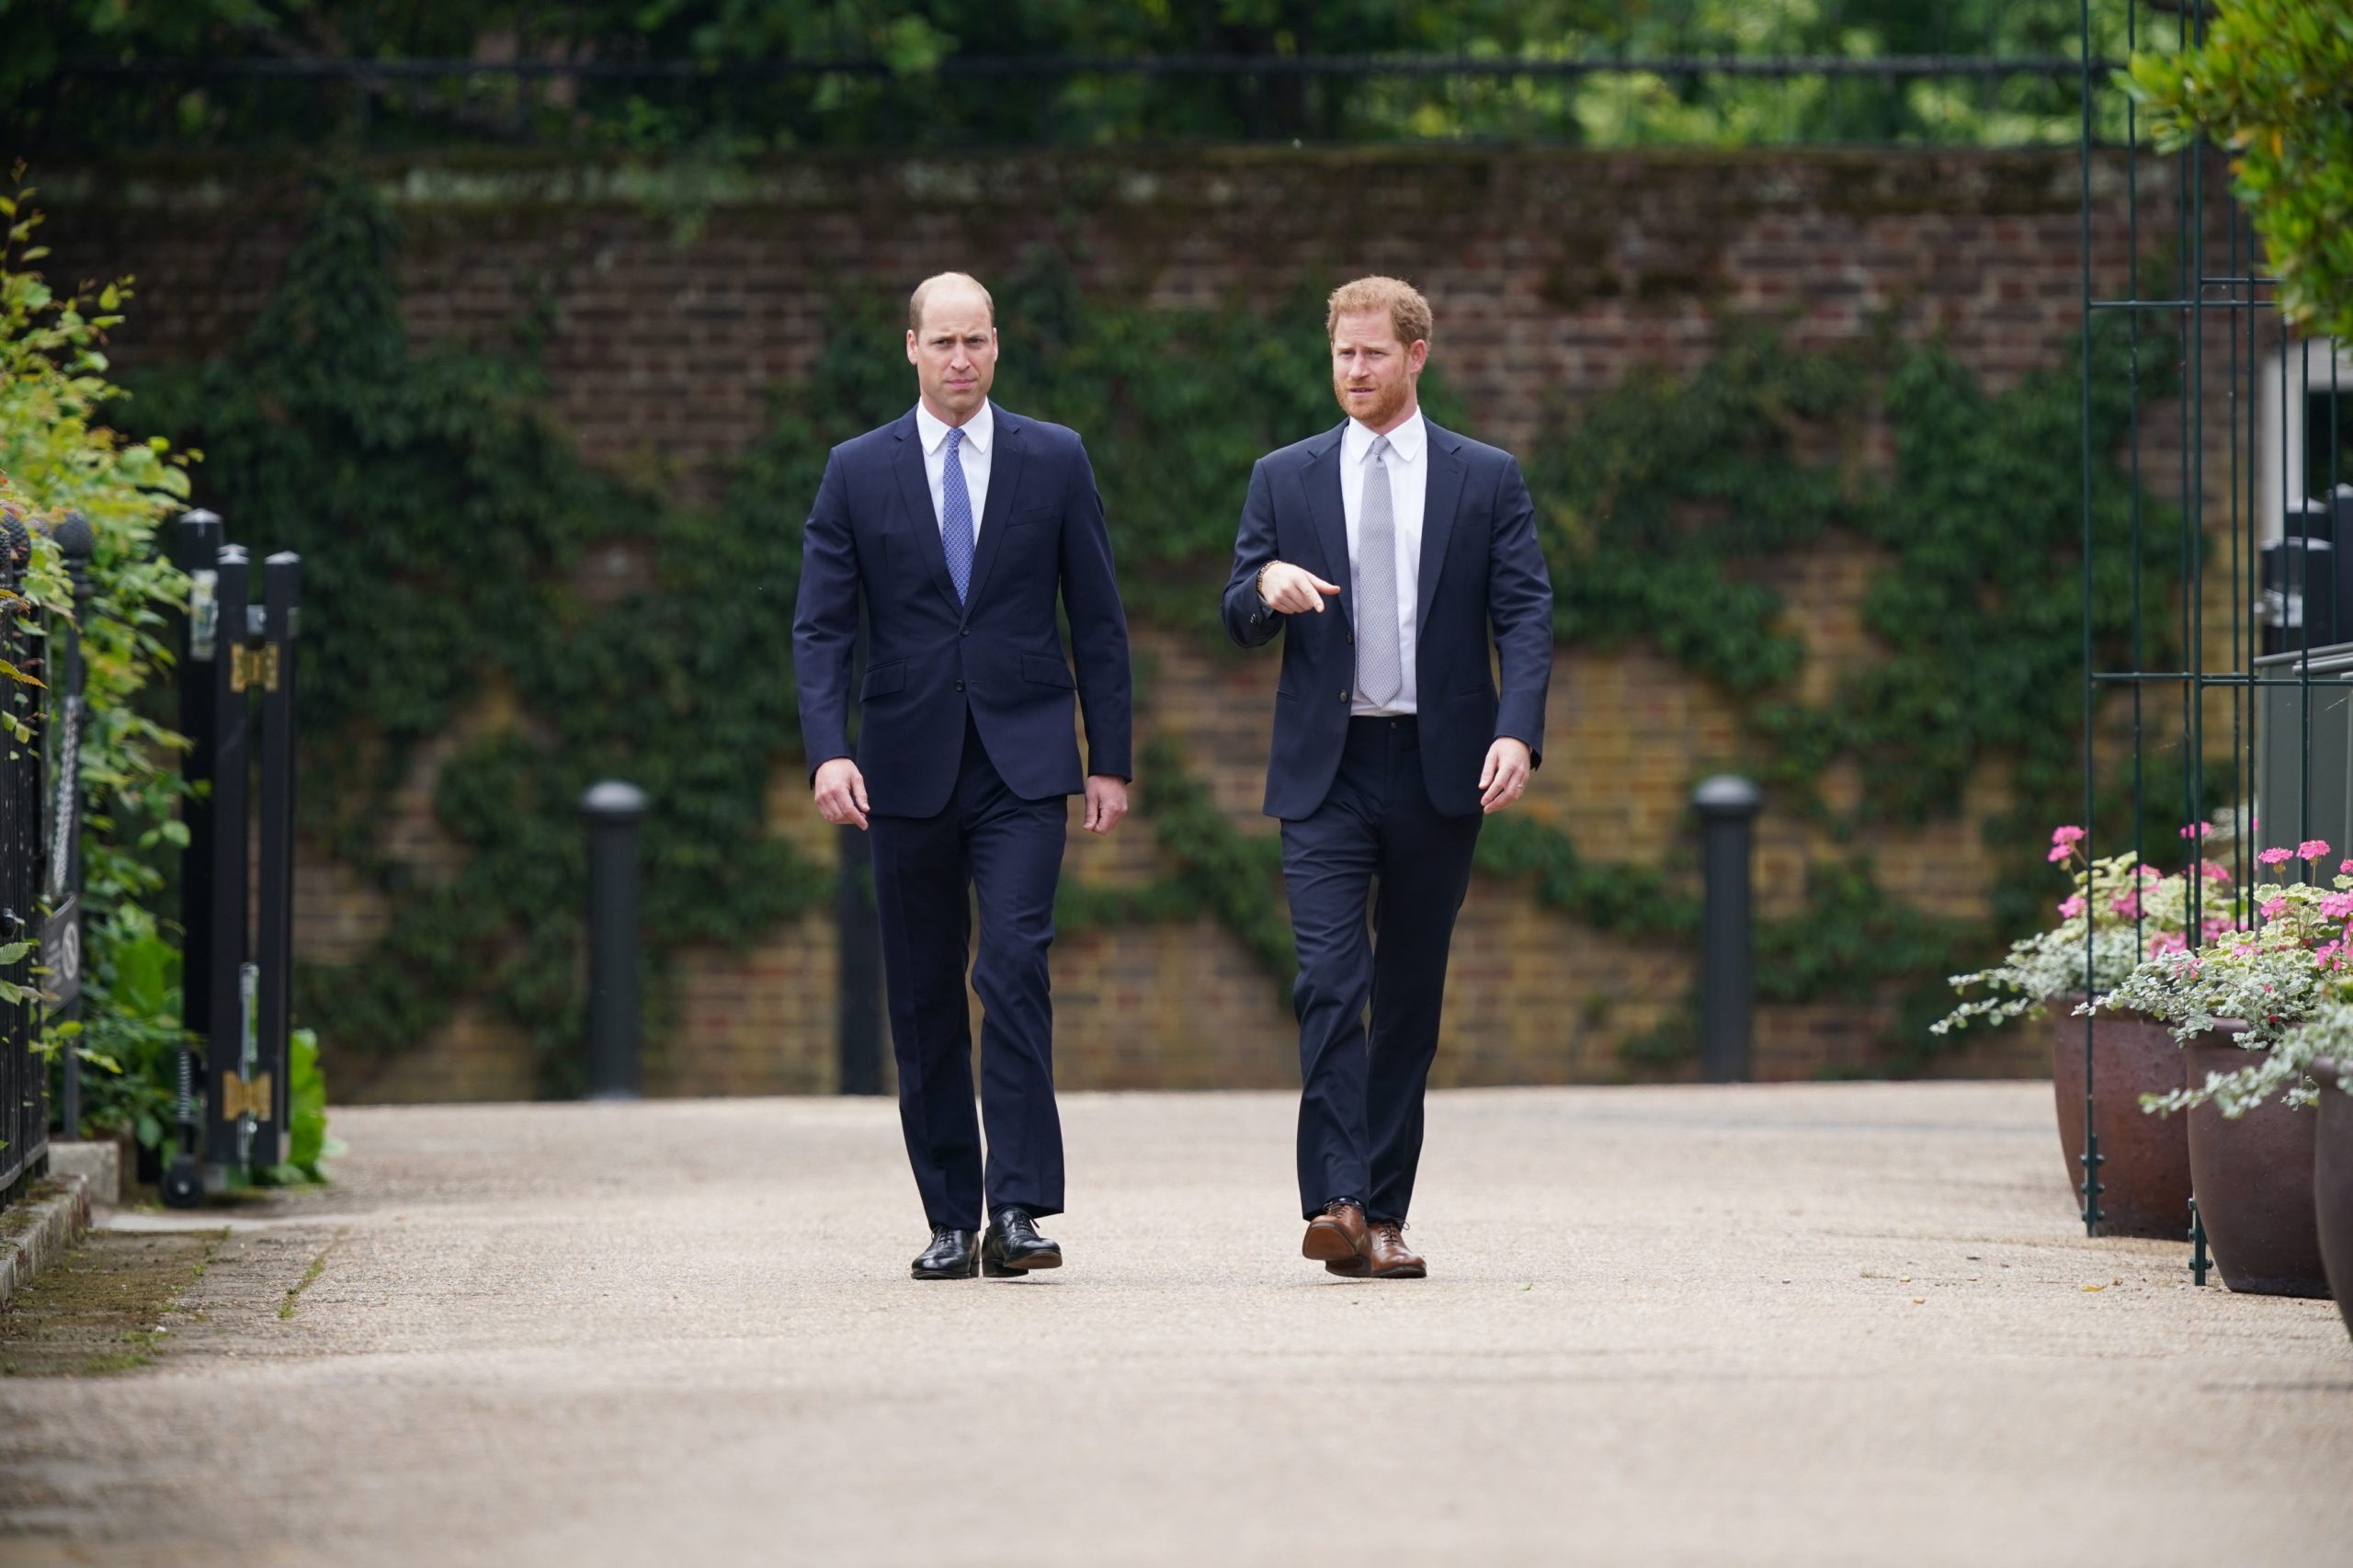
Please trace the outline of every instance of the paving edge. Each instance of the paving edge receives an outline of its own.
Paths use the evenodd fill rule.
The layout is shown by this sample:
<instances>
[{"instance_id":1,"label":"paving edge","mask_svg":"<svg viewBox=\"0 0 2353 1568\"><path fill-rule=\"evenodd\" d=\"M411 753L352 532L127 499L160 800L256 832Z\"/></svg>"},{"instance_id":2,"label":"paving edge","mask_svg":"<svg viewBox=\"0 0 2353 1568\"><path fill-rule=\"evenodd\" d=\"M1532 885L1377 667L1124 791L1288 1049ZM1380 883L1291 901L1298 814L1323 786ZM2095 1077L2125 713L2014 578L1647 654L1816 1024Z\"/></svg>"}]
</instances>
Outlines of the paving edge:
<instances>
[{"instance_id":1,"label":"paving edge","mask_svg":"<svg viewBox=\"0 0 2353 1568\"><path fill-rule=\"evenodd\" d=\"M90 1228L91 1206L87 1182L80 1175L56 1175L36 1183L23 1200L0 1211L0 1308L4 1306L45 1267L51 1265L74 1246Z\"/></svg>"}]
</instances>

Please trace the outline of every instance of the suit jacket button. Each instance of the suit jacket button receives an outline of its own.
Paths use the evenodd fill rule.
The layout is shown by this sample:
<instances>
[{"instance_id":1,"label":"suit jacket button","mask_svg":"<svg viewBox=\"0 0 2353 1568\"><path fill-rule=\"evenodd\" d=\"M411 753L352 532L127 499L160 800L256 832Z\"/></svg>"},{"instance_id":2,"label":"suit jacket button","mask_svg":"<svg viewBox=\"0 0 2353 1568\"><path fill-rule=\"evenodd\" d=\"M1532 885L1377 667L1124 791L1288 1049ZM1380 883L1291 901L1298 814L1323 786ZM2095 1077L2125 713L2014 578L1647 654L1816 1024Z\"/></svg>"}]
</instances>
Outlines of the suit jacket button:
<instances>
[{"instance_id":1,"label":"suit jacket button","mask_svg":"<svg viewBox=\"0 0 2353 1568\"><path fill-rule=\"evenodd\" d=\"M1339 700L1345 703L1349 699L1349 692L1344 689L1339 694Z\"/></svg>"},{"instance_id":2,"label":"suit jacket button","mask_svg":"<svg viewBox=\"0 0 2353 1568\"><path fill-rule=\"evenodd\" d=\"M963 636L969 636L971 633L971 629L968 625L960 629L960 634Z\"/></svg>"},{"instance_id":3,"label":"suit jacket button","mask_svg":"<svg viewBox=\"0 0 2353 1568\"><path fill-rule=\"evenodd\" d=\"M960 692L964 690L964 682L959 680L954 683L954 689Z\"/></svg>"}]
</instances>

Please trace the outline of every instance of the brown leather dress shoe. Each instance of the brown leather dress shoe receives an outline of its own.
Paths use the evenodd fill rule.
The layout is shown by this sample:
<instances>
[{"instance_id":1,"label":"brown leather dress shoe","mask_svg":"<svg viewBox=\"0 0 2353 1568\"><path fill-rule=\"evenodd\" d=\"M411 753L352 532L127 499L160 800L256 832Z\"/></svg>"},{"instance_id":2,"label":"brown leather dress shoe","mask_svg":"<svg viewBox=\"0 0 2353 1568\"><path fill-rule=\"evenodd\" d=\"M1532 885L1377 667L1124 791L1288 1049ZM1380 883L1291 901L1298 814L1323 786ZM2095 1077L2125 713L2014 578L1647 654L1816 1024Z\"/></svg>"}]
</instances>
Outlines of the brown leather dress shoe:
<instances>
[{"instance_id":1,"label":"brown leather dress shoe","mask_svg":"<svg viewBox=\"0 0 2353 1568\"><path fill-rule=\"evenodd\" d=\"M1370 1267L1367 1259L1368 1226L1361 1208L1351 1201L1335 1201L1308 1223L1302 1248L1303 1257L1323 1262L1330 1273L1351 1277L1364 1275Z\"/></svg>"},{"instance_id":2,"label":"brown leather dress shoe","mask_svg":"<svg viewBox=\"0 0 2353 1568\"><path fill-rule=\"evenodd\" d=\"M1375 1278L1418 1278L1427 1277L1426 1260L1407 1247L1402 1237L1404 1222L1396 1221L1378 1221L1369 1223L1366 1256L1370 1274Z\"/></svg>"}]
</instances>

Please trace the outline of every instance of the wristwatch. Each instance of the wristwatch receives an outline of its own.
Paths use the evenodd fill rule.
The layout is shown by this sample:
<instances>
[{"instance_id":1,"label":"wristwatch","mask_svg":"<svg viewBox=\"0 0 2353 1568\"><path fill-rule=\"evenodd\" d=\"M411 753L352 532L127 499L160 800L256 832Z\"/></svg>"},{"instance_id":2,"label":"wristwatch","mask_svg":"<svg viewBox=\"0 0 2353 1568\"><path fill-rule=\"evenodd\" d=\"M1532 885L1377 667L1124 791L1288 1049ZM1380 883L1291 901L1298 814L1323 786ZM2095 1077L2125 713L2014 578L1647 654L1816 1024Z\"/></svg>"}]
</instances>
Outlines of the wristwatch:
<instances>
[{"instance_id":1,"label":"wristwatch","mask_svg":"<svg viewBox=\"0 0 2353 1568\"><path fill-rule=\"evenodd\" d=\"M1254 580L1254 587L1262 604L1272 608L1264 590L1264 575L1277 562L1271 560L1260 567Z\"/></svg>"}]
</instances>

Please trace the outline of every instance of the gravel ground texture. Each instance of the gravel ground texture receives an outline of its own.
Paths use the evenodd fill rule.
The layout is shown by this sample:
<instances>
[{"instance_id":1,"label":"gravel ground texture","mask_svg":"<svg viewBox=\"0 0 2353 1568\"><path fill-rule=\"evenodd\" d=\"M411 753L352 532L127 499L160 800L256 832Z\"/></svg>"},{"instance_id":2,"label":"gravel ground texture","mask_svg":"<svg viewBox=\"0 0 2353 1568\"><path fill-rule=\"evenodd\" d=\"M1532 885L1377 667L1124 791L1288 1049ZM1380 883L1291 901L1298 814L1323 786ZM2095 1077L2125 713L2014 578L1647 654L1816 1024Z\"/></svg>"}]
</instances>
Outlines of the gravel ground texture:
<instances>
[{"instance_id":1,"label":"gravel ground texture","mask_svg":"<svg viewBox=\"0 0 2353 1568\"><path fill-rule=\"evenodd\" d=\"M1068 1095L1072 1212L1047 1223L1069 1266L1025 1279L913 1283L905 1264L926 1238L888 1102L805 1099L340 1109L337 1186L188 1216L127 1210L105 1220L97 1248L179 1230L207 1255L119 1370L65 1376L37 1357L0 1383L0 1564L1308 1564L1379 1561L1735 1564L2346 1563L2353 1549L2353 1348L2333 1304L2194 1288L2185 1244L2085 1238L2065 1184L2047 1084L1937 1084L1460 1091L1435 1095L1411 1239L1431 1260L1426 1281L1342 1281L1301 1259L1291 1186L1292 1101L1283 1095Z\"/></svg>"}]
</instances>

